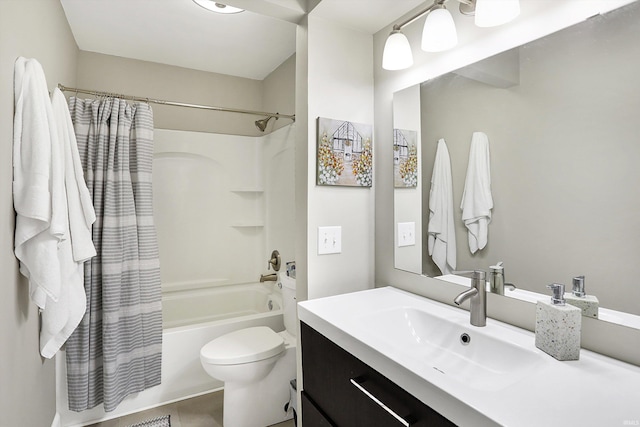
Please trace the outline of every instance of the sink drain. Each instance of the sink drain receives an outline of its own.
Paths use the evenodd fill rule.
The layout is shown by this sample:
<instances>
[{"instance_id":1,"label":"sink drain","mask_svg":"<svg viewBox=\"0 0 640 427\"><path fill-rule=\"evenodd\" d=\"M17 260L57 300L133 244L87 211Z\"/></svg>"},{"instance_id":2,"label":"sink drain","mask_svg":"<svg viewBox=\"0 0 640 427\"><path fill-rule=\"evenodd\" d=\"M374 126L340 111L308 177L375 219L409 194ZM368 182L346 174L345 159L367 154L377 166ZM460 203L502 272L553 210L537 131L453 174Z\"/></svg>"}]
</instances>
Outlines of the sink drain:
<instances>
[{"instance_id":1,"label":"sink drain","mask_svg":"<svg viewBox=\"0 0 640 427\"><path fill-rule=\"evenodd\" d=\"M463 345L467 345L470 343L471 339L471 337L466 333L462 333L460 337L460 341Z\"/></svg>"}]
</instances>

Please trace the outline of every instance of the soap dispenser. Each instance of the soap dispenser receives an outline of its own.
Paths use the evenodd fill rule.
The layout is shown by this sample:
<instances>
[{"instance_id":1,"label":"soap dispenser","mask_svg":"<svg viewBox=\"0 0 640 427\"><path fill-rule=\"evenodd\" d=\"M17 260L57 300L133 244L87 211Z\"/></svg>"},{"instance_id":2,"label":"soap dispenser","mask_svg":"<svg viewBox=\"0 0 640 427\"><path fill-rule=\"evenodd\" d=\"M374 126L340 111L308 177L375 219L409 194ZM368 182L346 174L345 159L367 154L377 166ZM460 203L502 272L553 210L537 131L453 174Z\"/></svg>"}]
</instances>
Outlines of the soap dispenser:
<instances>
[{"instance_id":1,"label":"soap dispenser","mask_svg":"<svg viewBox=\"0 0 640 427\"><path fill-rule=\"evenodd\" d=\"M574 306L565 304L563 284L546 285L553 291L550 301L538 301L536 307L535 346L560 361L579 360L582 310Z\"/></svg>"},{"instance_id":2,"label":"soap dispenser","mask_svg":"<svg viewBox=\"0 0 640 427\"><path fill-rule=\"evenodd\" d=\"M591 295L587 295L585 291L585 276L578 276L573 278L573 284L572 293L565 296L567 303L581 309L583 316L598 318L599 302L598 297Z\"/></svg>"}]
</instances>

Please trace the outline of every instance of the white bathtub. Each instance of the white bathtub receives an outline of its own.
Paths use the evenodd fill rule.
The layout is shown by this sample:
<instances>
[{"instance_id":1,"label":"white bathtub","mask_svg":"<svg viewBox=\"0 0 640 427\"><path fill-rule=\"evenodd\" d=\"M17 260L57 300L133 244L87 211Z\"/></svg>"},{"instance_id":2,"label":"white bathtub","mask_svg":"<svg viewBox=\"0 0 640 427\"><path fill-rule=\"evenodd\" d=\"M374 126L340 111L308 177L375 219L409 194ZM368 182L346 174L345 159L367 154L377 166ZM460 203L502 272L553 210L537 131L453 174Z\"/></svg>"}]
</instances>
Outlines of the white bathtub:
<instances>
[{"instance_id":1,"label":"white bathtub","mask_svg":"<svg viewBox=\"0 0 640 427\"><path fill-rule=\"evenodd\" d=\"M222 387L223 383L208 376L200 365L199 352L204 344L221 335L239 329L255 326L268 326L277 331L284 330L282 311L281 295L279 290L273 291L273 284L252 284L230 285L163 294L163 347L162 384L158 386L128 397L112 412L106 414L101 405L96 408L78 413L68 410L65 355L62 351L56 357L57 410L60 415L62 427L82 426L132 413L213 391Z\"/></svg>"},{"instance_id":2,"label":"white bathtub","mask_svg":"<svg viewBox=\"0 0 640 427\"><path fill-rule=\"evenodd\" d=\"M220 286L213 288L191 290L165 293L162 298L163 308L163 326L165 330L177 327L187 326L250 316L272 316L271 312L281 310L281 294L272 291L273 284L249 284Z\"/></svg>"}]
</instances>

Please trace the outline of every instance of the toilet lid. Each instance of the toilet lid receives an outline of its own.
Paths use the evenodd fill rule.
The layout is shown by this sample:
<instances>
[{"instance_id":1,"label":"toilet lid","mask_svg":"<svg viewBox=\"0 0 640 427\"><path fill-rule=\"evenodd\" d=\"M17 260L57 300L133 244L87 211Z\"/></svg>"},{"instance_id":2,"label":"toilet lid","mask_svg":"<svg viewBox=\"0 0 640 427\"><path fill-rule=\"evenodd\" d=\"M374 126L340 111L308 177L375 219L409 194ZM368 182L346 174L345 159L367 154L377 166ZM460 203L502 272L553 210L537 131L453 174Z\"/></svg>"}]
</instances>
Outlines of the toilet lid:
<instances>
[{"instance_id":1,"label":"toilet lid","mask_svg":"<svg viewBox=\"0 0 640 427\"><path fill-rule=\"evenodd\" d=\"M259 326L238 330L221 336L213 340L204 346L201 350L201 359L207 363L223 365L248 363L265 359L275 356L284 351L285 347L283 338L266 326Z\"/></svg>"}]
</instances>

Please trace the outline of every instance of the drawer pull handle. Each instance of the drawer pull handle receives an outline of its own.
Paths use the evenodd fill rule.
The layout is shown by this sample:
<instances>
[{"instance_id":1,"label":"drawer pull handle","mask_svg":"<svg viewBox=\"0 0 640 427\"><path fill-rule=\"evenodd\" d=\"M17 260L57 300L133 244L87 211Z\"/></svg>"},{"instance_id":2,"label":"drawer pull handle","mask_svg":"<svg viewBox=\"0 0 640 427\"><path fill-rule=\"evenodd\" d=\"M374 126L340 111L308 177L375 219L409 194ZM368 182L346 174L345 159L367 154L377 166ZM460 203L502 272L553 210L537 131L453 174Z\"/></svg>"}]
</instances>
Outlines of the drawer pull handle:
<instances>
[{"instance_id":1,"label":"drawer pull handle","mask_svg":"<svg viewBox=\"0 0 640 427\"><path fill-rule=\"evenodd\" d=\"M406 427L410 427L410 423L391 409L380 400L362 386L357 380L352 378L350 382L364 394L368 397L383 409L391 415Z\"/></svg>"}]
</instances>

